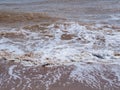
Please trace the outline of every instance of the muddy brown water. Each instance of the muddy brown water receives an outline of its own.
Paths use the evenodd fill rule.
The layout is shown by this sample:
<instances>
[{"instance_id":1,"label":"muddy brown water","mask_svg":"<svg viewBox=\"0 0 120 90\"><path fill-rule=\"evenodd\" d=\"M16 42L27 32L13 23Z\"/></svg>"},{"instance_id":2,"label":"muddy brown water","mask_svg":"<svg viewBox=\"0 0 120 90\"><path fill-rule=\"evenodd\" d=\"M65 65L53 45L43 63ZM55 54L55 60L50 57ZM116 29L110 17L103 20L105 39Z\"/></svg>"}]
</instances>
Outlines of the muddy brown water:
<instances>
[{"instance_id":1,"label":"muddy brown water","mask_svg":"<svg viewBox=\"0 0 120 90\"><path fill-rule=\"evenodd\" d=\"M25 0L19 1L11 0L0 1L0 30L1 48L3 43L3 47L0 51L0 90L63 90L120 90L120 66L119 62L114 61L120 59L120 46L119 48L120 43L119 36L117 41L114 36L116 31L119 35L120 29L120 0L30 0L32 1ZM104 31L105 35L100 37L95 39L96 41L92 47L97 49L94 50L101 50L106 48L105 46L107 41L105 36L112 37L111 42L116 40L117 43L110 43L109 49L114 51L115 49L114 55L110 57L108 51L107 59L101 55L92 54L98 58L94 58L96 62L91 62L92 58L90 56L90 61L81 61L79 57L77 61L71 59L71 61L66 61L65 64L60 62L60 64L58 63L62 56L56 56L57 62L54 63L49 61L49 58L54 59L50 53L49 57L46 57L47 63L43 64L36 64L36 62L29 57L36 57L28 50L27 52L27 45L31 44L30 49L39 46L43 44L42 48L46 45L49 44L49 40L53 40L56 38L57 32L55 32L56 34L49 32L48 29L49 25L55 24L54 29L59 29L61 24L64 26L60 39L62 40L59 42L56 41L52 44L59 43L55 45L69 45L60 50L60 46L57 50L61 51L73 45L77 41L78 43L82 43L81 47L86 50L89 50L88 46L84 48L83 46L92 41L87 40L83 36L79 37L76 35L68 32L66 27L70 25L63 22L76 22L90 30L89 34L90 33L96 31ZM20 48L28 53L19 58L17 57L12 57L12 52L6 51L6 47L9 50L14 45L19 46L16 48ZM37 33L40 35L35 38L31 36L29 36L30 32ZM27 62L34 63L32 66L23 66ZM53 50L52 55L58 53L64 56L65 53L61 54L62 53ZM97 47L98 44L95 43L100 42L101 47ZM25 33L19 31L25 28ZM1 40L4 39L9 41L7 43ZM103 62L104 58L105 60L111 60L109 63L106 61ZM43 41L41 44L40 40L46 41L44 45ZM31 43L26 44L29 39ZM5 43L11 46L5 46L4 42ZM67 53L73 53L75 52L68 51ZM83 57L85 58L84 53L82 53ZM38 40L37 42L31 42L33 41ZM48 47L42 50L47 50ZM44 59L39 57L39 60ZM99 26L98 24L102 25L104 26ZM98 25L96 29L95 25ZM20 52L18 50L16 53ZM101 57L99 62L99 57ZM55 47L54 44L52 47ZM9 39L12 41L7 40ZM14 31L15 28L15 33ZM69 58L64 58L67 59Z\"/></svg>"}]
</instances>

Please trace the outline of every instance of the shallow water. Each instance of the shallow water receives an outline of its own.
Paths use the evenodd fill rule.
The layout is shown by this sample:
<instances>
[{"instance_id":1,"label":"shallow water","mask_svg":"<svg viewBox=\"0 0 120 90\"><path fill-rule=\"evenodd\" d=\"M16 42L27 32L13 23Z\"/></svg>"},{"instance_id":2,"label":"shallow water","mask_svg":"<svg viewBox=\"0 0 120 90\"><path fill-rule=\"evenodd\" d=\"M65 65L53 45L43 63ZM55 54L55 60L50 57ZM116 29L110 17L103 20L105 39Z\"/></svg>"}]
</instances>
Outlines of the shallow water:
<instances>
[{"instance_id":1,"label":"shallow water","mask_svg":"<svg viewBox=\"0 0 120 90\"><path fill-rule=\"evenodd\" d=\"M19 30L15 28L11 29L2 28L0 32L1 39L0 40L1 58L2 56L3 58L6 53L10 56L6 56L7 59L12 60L16 58L19 60L23 59L23 62L27 63L28 61L28 65L33 64L42 64L46 63L55 64L64 64L72 62L78 62L80 61L87 62L116 63L118 63L120 59L120 39L117 37L120 37L120 30L119 32L120 27L116 27L114 30L115 26L113 26L101 24L87 25L82 25L78 23L74 22L58 22L60 23L46 24L48 23L41 24L29 25L19 29ZM25 61L24 60L28 60L27 62Z\"/></svg>"},{"instance_id":2,"label":"shallow water","mask_svg":"<svg viewBox=\"0 0 120 90\"><path fill-rule=\"evenodd\" d=\"M116 24L120 23L119 16L120 18L120 1L118 0L86 0L41 0L33 0L29 1L25 0L23 2L19 3L19 1L17 1L18 3L13 2L3 3L1 2L0 6L0 10L15 11L35 12L45 12L52 16L58 16L66 18L72 21L92 22L104 22Z\"/></svg>"},{"instance_id":3,"label":"shallow water","mask_svg":"<svg viewBox=\"0 0 120 90\"><path fill-rule=\"evenodd\" d=\"M119 40L120 32L120 15L119 11L120 6L119 5L120 1L118 0L79 0L74 0L76 1L68 0L61 0L63 1L55 0L42 0L30 1L30 2L26 0L23 2L19 3L19 1L14 2L14 0L6 3L1 2L0 6L2 11L7 12L8 10L12 12L10 13L1 13L1 19L0 38L1 36L0 42L1 42L0 46L1 52L7 53L10 54L7 58L12 59L17 58L28 59L28 58L35 62L38 63L57 63L63 64L64 63L68 63L72 61L86 61L88 60L100 62L110 62L110 63L115 61L119 62L120 56L120 38ZM56 22L47 23L47 19L42 25L40 19L42 15L43 20L44 19L50 16L53 17L59 17L67 19L63 21L60 21L60 19ZM17 27L13 28L6 28L1 24L4 23L13 23L11 26L16 23L18 23ZM12 14L13 11L21 12L29 12L29 14ZM46 13L41 15L35 14L33 13ZM32 56L27 57L24 55L29 54ZM27 22L24 24L21 27L21 23ZM25 24L28 23L30 22L34 22L31 24ZM46 14L49 16L44 17L45 15ZM33 23L36 22L37 20L37 23Z\"/></svg>"},{"instance_id":4,"label":"shallow water","mask_svg":"<svg viewBox=\"0 0 120 90\"><path fill-rule=\"evenodd\" d=\"M82 84L81 83L96 90L119 90L120 86L120 70L119 72L120 61L120 5L119 7L120 1L118 0L58 0L35 0L30 2L26 0L22 1L9 1L0 1L0 36L0 71L4 73L0 73L0 88L4 90L10 88L10 90L18 89L19 90L26 90L28 86L30 90L42 88L47 89L51 88L51 84L55 89L54 84L58 86L63 87L61 86L69 87L73 83L78 86ZM36 86L34 86L34 82L37 82ZM15 83L19 84L16 88ZM60 84L62 78L64 81ZM63 79L64 76L67 76L67 78ZM11 86L9 82L13 82ZM70 90L74 90L72 86ZM14 13L19 11L19 14ZM28 74L24 73L28 71ZM36 73L36 75L33 74ZM77 89L79 90L79 87Z\"/></svg>"},{"instance_id":5,"label":"shallow water","mask_svg":"<svg viewBox=\"0 0 120 90\"><path fill-rule=\"evenodd\" d=\"M46 1L44 0L0 0L0 3L26 3L33 2L37 2L40 1L38 2L42 1Z\"/></svg>"}]
</instances>

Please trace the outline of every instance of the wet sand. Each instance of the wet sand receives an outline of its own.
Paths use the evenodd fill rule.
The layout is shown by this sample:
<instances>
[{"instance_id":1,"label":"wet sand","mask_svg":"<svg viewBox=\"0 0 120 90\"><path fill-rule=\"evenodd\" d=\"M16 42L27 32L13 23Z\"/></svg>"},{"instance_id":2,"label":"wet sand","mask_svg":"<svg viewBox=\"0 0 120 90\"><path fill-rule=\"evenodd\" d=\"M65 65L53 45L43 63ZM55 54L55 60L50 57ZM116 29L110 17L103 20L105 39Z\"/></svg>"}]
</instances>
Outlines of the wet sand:
<instances>
[{"instance_id":1,"label":"wet sand","mask_svg":"<svg viewBox=\"0 0 120 90\"><path fill-rule=\"evenodd\" d=\"M59 66L45 66L27 67L23 66L18 63L10 62L8 62L2 59L1 61L0 59L0 68L1 76L0 81L1 81L0 85L0 89L3 90L42 90L62 90L60 89L67 90L119 90L120 86L116 83L119 83L118 78L119 77L115 76L113 69L117 69L119 73L119 65L100 64L92 63L79 63L80 66L84 66L85 70L83 71L78 72L78 76L72 78L71 73L73 73L75 68L77 67L73 65L65 66L67 65ZM79 73L83 73L81 75L83 74L84 78L79 81L77 78L82 76L79 76ZM93 79L91 78L96 78L97 80L95 83L94 79L87 82L87 79ZM90 71L86 70L88 66L89 66L88 70L92 67L95 68ZM96 83L96 86L93 85ZM100 72L99 70L98 68L100 68ZM91 77L88 76L92 75L91 76Z\"/></svg>"},{"instance_id":2,"label":"wet sand","mask_svg":"<svg viewBox=\"0 0 120 90\"><path fill-rule=\"evenodd\" d=\"M58 0L35 0L37 1L25 2L0 2L0 90L63 90L120 90L120 38L119 40L120 34L120 5L119 7L120 1L118 0Z\"/></svg>"}]
</instances>

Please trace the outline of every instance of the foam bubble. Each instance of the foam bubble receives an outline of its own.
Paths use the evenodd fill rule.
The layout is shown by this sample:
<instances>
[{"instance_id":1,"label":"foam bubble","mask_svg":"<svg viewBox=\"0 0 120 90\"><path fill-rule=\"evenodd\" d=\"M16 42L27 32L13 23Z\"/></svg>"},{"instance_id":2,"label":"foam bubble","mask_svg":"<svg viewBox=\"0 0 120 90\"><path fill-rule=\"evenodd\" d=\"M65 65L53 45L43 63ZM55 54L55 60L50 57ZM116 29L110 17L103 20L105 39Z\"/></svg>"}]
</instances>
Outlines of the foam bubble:
<instances>
[{"instance_id":1,"label":"foam bubble","mask_svg":"<svg viewBox=\"0 0 120 90\"><path fill-rule=\"evenodd\" d=\"M97 62L111 62L119 61L119 54L114 55L114 51L115 52L119 53L120 39L117 37L120 37L120 32L116 32L110 25L98 24L92 25L87 28L89 26L85 25L80 25L79 23L75 22L63 22L59 23L55 23L47 26L43 26L40 24L36 25L39 27L45 27L44 30L42 28L38 28L34 32L34 29L31 30L27 28L21 28L20 30L13 28L15 29L7 30L1 30L0 34L1 33L5 33L3 34L5 35L1 34L0 44L0 49L2 54L2 51L6 51L10 56L14 56L14 59L17 58L24 61L22 64L28 64L23 60L27 60L29 61L28 65L41 64L47 63L54 64L66 64L76 62L84 61L84 62L88 61ZM111 34L107 33L106 34L107 30L112 30ZM35 26L34 24L33 26L29 26L29 28ZM1 57L3 57L2 55L1 53ZM11 37L16 37L14 38Z\"/></svg>"}]
</instances>

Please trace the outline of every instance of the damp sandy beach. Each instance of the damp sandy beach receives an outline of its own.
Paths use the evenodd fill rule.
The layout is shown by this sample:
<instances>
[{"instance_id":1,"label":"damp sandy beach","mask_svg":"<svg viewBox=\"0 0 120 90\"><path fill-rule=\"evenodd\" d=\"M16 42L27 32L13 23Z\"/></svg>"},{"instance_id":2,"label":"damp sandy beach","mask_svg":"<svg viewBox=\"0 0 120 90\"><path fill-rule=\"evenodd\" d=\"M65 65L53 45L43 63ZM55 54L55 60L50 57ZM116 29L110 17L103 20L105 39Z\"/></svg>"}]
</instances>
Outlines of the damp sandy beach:
<instances>
[{"instance_id":1,"label":"damp sandy beach","mask_svg":"<svg viewBox=\"0 0 120 90\"><path fill-rule=\"evenodd\" d=\"M23 0L19 1L15 0L0 0L0 90L120 90L120 0L30 0Z\"/></svg>"}]
</instances>

